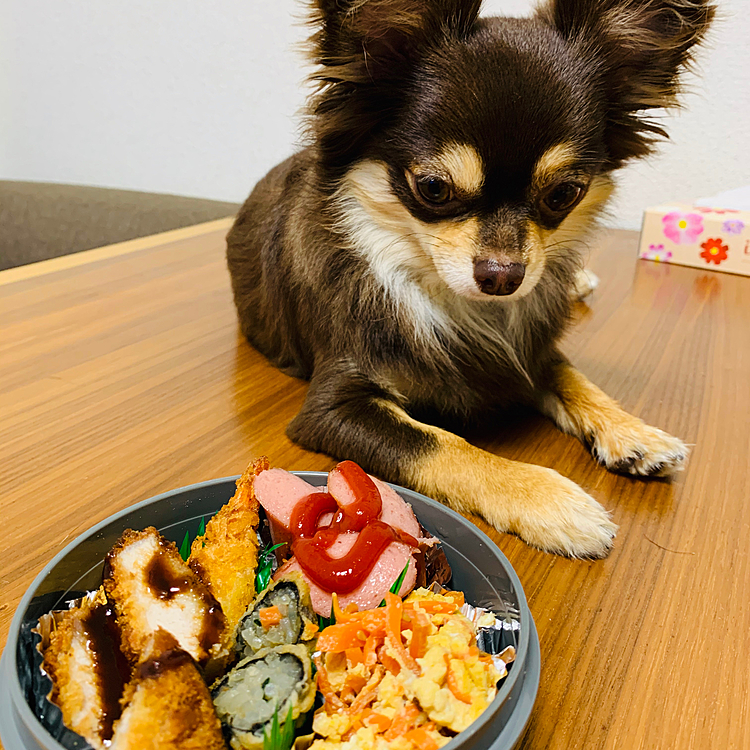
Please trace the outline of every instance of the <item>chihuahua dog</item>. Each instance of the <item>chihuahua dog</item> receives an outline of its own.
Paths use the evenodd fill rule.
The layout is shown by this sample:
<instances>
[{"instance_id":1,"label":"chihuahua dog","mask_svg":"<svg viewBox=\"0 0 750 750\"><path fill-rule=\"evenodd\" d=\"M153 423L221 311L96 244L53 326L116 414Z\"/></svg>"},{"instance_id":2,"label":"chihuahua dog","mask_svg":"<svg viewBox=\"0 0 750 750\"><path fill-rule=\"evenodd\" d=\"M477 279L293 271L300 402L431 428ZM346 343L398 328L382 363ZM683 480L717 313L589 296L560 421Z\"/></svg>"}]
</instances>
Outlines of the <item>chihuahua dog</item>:
<instances>
[{"instance_id":1,"label":"chihuahua dog","mask_svg":"<svg viewBox=\"0 0 750 750\"><path fill-rule=\"evenodd\" d=\"M514 533L538 548L571 556L602 557L610 551L616 527L603 507L575 484L549 468L511 461L477 448L447 428L490 419L501 426L505 407L518 403L533 405L565 432L580 438L607 469L644 476L669 475L681 468L689 452L681 441L631 416L575 369L558 349L581 278L580 248L611 193L613 172L630 160L647 155L664 130L646 115L648 110L674 104L681 77L711 22L715 8L705 0L550 0L529 19L479 18L481 0L314 0L312 45L317 87L309 105L310 145L272 170L252 191L228 236L228 262L242 331L251 343L283 371L311 381L304 405L287 429L291 439L310 449L353 460L380 477L416 489L460 511L477 514L499 530Z\"/></svg>"}]
</instances>

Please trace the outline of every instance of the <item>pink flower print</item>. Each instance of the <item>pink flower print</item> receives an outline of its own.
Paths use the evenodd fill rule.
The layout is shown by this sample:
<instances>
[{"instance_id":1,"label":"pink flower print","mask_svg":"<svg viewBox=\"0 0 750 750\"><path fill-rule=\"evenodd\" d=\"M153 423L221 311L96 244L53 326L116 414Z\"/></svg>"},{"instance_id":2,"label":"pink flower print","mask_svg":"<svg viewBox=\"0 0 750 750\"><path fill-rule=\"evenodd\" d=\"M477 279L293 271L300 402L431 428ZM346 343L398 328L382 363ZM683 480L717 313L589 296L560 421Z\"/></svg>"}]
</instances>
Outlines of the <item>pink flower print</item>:
<instances>
[{"instance_id":1,"label":"pink flower print","mask_svg":"<svg viewBox=\"0 0 750 750\"><path fill-rule=\"evenodd\" d=\"M738 220L728 220L724 222L723 227L724 231L731 234L739 234L744 230L745 225L743 221L736 219Z\"/></svg>"},{"instance_id":2,"label":"pink flower print","mask_svg":"<svg viewBox=\"0 0 750 750\"><path fill-rule=\"evenodd\" d=\"M702 215L694 213L685 213L678 211L674 211L667 214L662 218L664 235L676 244L693 244L704 230Z\"/></svg>"},{"instance_id":3,"label":"pink flower print","mask_svg":"<svg viewBox=\"0 0 750 750\"><path fill-rule=\"evenodd\" d=\"M663 244L650 244L648 250L642 253L642 258L654 261L669 261L672 257L672 251L666 251Z\"/></svg>"}]
</instances>

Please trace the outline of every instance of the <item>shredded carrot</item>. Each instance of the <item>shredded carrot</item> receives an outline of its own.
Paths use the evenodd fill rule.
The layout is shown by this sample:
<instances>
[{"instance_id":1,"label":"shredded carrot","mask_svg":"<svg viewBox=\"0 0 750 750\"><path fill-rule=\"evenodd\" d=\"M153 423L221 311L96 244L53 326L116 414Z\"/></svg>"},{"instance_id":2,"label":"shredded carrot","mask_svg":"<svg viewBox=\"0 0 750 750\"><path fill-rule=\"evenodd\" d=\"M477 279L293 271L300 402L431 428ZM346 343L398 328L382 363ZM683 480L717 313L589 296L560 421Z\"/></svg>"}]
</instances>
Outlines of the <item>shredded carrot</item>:
<instances>
[{"instance_id":1,"label":"shredded carrot","mask_svg":"<svg viewBox=\"0 0 750 750\"><path fill-rule=\"evenodd\" d=\"M445 591L442 595L454 601L459 608L465 604L465 597L464 592L460 591Z\"/></svg>"},{"instance_id":2,"label":"shredded carrot","mask_svg":"<svg viewBox=\"0 0 750 750\"><path fill-rule=\"evenodd\" d=\"M385 668L394 675L398 675L401 669L399 662L388 654L381 648L378 655L378 658Z\"/></svg>"},{"instance_id":3,"label":"shredded carrot","mask_svg":"<svg viewBox=\"0 0 750 750\"><path fill-rule=\"evenodd\" d=\"M350 649L363 647L367 637L362 628L361 624L356 621L350 621L339 624L332 625L324 629L318 637L317 645L317 649L324 652L343 652Z\"/></svg>"},{"instance_id":4,"label":"shredded carrot","mask_svg":"<svg viewBox=\"0 0 750 750\"><path fill-rule=\"evenodd\" d=\"M258 609L258 615L260 619L263 629L267 631L270 627L278 625L282 618L282 614L276 605Z\"/></svg>"},{"instance_id":5,"label":"shredded carrot","mask_svg":"<svg viewBox=\"0 0 750 750\"><path fill-rule=\"evenodd\" d=\"M325 700L326 708L327 712L344 709L345 705L333 688L329 680L326 668L320 655L317 655L314 660L317 671L315 677L318 691L322 694Z\"/></svg>"},{"instance_id":6,"label":"shredded carrot","mask_svg":"<svg viewBox=\"0 0 750 750\"><path fill-rule=\"evenodd\" d=\"M402 736L411 729L415 727L416 722L420 715L420 710L414 703L410 702L405 705L398 711L394 717L390 727L384 734L384 738L389 741Z\"/></svg>"},{"instance_id":7,"label":"shredded carrot","mask_svg":"<svg viewBox=\"0 0 750 750\"><path fill-rule=\"evenodd\" d=\"M364 688L367 683L367 679L361 675L350 673L345 677L345 687L350 688L355 694L360 692Z\"/></svg>"},{"instance_id":8,"label":"shredded carrot","mask_svg":"<svg viewBox=\"0 0 750 750\"><path fill-rule=\"evenodd\" d=\"M377 697L378 686L383 676L385 671L382 665L377 665L373 671L373 673L369 681L350 706L349 711L351 715L356 715L360 713L372 703Z\"/></svg>"},{"instance_id":9,"label":"shredded carrot","mask_svg":"<svg viewBox=\"0 0 750 750\"><path fill-rule=\"evenodd\" d=\"M470 705L472 701L471 695L464 693L461 688L451 666L451 660L448 654L444 654L445 663L447 668L446 681L447 686L452 694L459 700Z\"/></svg>"},{"instance_id":10,"label":"shredded carrot","mask_svg":"<svg viewBox=\"0 0 750 750\"><path fill-rule=\"evenodd\" d=\"M419 666L408 652L405 647L401 637L401 620L403 608L403 602L397 595L387 592L385 596L386 605L385 610L386 624L385 622L386 634L391 646L397 653L408 669L419 674L421 671Z\"/></svg>"},{"instance_id":11,"label":"shredded carrot","mask_svg":"<svg viewBox=\"0 0 750 750\"><path fill-rule=\"evenodd\" d=\"M406 732L404 736L408 740L419 750L438 750L439 746L433 737L422 727L419 727Z\"/></svg>"},{"instance_id":12,"label":"shredded carrot","mask_svg":"<svg viewBox=\"0 0 750 750\"><path fill-rule=\"evenodd\" d=\"M332 597L332 607L335 624L348 622L353 619L353 616L360 614L359 609L356 603L351 602L343 609L341 609L337 592L333 592Z\"/></svg>"},{"instance_id":13,"label":"shredded carrot","mask_svg":"<svg viewBox=\"0 0 750 750\"><path fill-rule=\"evenodd\" d=\"M416 612L412 624L412 637L409 646L409 653L415 659L424 657L427 649L427 638L431 631L431 624L427 615L421 612Z\"/></svg>"},{"instance_id":14,"label":"shredded carrot","mask_svg":"<svg viewBox=\"0 0 750 750\"><path fill-rule=\"evenodd\" d=\"M344 613L340 607L337 593L333 591L332 596L332 609L334 622L338 624L344 623L347 619Z\"/></svg>"},{"instance_id":15,"label":"shredded carrot","mask_svg":"<svg viewBox=\"0 0 750 750\"><path fill-rule=\"evenodd\" d=\"M364 656L362 647L357 647L353 648L347 649L346 648L345 653L348 665L350 667L356 666L358 664L364 663Z\"/></svg>"},{"instance_id":16,"label":"shredded carrot","mask_svg":"<svg viewBox=\"0 0 750 750\"><path fill-rule=\"evenodd\" d=\"M363 629L369 632L379 631L385 633L385 611L381 608L376 609L351 615L351 620L359 622Z\"/></svg>"},{"instance_id":17,"label":"shredded carrot","mask_svg":"<svg viewBox=\"0 0 750 750\"><path fill-rule=\"evenodd\" d=\"M370 709L365 709L362 713L362 722L365 726L372 727L375 731L377 735L385 732L391 727L391 719L383 714L375 712Z\"/></svg>"},{"instance_id":18,"label":"shredded carrot","mask_svg":"<svg viewBox=\"0 0 750 750\"><path fill-rule=\"evenodd\" d=\"M379 647L384 643L384 636L376 633L371 633L368 637L364 646L363 655L365 666L371 668L377 664L378 658L377 654Z\"/></svg>"},{"instance_id":19,"label":"shredded carrot","mask_svg":"<svg viewBox=\"0 0 750 750\"><path fill-rule=\"evenodd\" d=\"M404 607L411 610L420 609L429 614L454 614L457 610L457 605L453 602L445 602L433 600L411 600L404 603Z\"/></svg>"}]
</instances>

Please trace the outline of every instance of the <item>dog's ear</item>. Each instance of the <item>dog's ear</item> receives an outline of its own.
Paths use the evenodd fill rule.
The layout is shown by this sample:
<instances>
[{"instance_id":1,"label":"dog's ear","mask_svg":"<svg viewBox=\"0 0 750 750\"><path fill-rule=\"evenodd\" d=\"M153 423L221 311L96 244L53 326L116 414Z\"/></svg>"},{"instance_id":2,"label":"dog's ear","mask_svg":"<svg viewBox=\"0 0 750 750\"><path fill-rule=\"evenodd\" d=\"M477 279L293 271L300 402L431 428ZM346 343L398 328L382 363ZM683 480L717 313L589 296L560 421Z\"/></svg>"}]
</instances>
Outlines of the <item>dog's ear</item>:
<instances>
[{"instance_id":1,"label":"dog's ear","mask_svg":"<svg viewBox=\"0 0 750 750\"><path fill-rule=\"evenodd\" d=\"M399 105L405 84L414 65L426 50L443 39L467 34L476 21L482 0L314 0L311 22L315 29L311 41L313 57L319 67L311 78L318 84L318 92L312 101L313 129L321 149L324 163L335 172L355 158L362 142L378 128Z\"/></svg>"},{"instance_id":2,"label":"dog's ear","mask_svg":"<svg viewBox=\"0 0 750 750\"><path fill-rule=\"evenodd\" d=\"M597 72L597 82L603 91L608 109L606 137L612 167L619 167L628 159L644 156L651 152L658 137L668 137L664 129L644 115L647 110L675 105L681 75L692 61L695 45L702 41L715 13L715 6L708 0L549 0L546 6L538 11L540 18L554 27L585 56L592 61Z\"/></svg>"},{"instance_id":3,"label":"dog's ear","mask_svg":"<svg viewBox=\"0 0 750 750\"><path fill-rule=\"evenodd\" d=\"M321 75L355 83L387 78L399 73L419 54L420 48L447 33L464 34L470 29L478 16L481 0L315 0L312 22L318 29L312 40L316 61L326 69Z\"/></svg>"}]
</instances>

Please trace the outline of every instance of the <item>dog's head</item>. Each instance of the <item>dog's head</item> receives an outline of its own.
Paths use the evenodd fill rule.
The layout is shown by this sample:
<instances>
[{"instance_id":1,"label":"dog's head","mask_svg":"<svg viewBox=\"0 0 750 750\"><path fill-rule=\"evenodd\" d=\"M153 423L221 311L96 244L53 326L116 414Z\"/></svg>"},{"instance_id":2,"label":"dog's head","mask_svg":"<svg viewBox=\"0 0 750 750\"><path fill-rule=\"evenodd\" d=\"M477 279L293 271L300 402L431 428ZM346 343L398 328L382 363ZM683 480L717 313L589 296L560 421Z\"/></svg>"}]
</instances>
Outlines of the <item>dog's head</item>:
<instances>
[{"instance_id":1,"label":"dog's head","mask_svg":"<svg viewBox=\"0 0 750 750\"><path fill-rule=\"evenodd\" d=\"M707 0L551 0L530 19L478 18L480 0L316 0L314 47L320 89L312 101L312 129L320 159L322 181L334 195L357 246L385 270L405 269L428 281L439 281L463 297L486 300L516 298L527 294L556 259L574 253L573 246L593 222L611 193L611 173L630 159L648 154L663 130L646 116L648 110L674 104L680 76L709 25L715 9Z\"/></svg>"}]
</instances>

